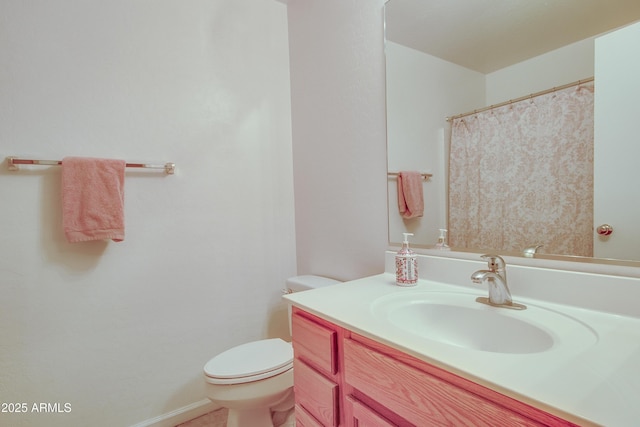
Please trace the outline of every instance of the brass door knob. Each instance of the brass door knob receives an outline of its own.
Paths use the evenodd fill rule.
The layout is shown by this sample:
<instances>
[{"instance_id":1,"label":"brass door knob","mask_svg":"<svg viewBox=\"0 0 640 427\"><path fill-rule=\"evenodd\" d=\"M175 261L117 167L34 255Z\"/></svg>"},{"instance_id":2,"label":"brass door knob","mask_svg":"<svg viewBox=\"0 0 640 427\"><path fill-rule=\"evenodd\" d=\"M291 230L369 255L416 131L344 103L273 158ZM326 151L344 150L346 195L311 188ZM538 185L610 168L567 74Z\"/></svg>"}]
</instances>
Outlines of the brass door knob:
<instances>
[{"instance_id":1,"label":"brass door knob","mask_svg":"<svg viewBox=\"0 0 640 427\"><path fill-rule=\"evenodd\" d=\"M612 234L613 232L613 228L611 225L607 224L603 224L599 226L598 226L596 230L599 235L604 236L608 236Z\"/></svg>"}]
</instances>

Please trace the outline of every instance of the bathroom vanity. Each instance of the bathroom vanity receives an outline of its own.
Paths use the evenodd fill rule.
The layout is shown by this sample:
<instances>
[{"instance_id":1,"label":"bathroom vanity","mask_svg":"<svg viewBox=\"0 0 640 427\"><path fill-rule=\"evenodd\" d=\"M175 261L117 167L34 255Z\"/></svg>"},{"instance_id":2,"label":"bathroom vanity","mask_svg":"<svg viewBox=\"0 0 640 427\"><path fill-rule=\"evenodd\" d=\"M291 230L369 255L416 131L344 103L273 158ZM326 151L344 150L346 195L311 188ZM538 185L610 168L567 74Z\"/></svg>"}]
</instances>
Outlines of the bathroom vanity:
<instances>
[{"instance_id":1,"label":"bathroom vanity","mask_svg":"<svg viewBox=\"0 0 640 427\"><path fill-rule=\"evenodd\" d=\"M470 381L390 347L335 325L296 308L293 315L295 356L294 379L296 386L296 417L299 426L374 426L449 425L570 426L574 424Z\"/></svg>"},{"instance_id":2,"label":"bathroom vanity","mask_svg":"<svg viewBox=\"0 0 640 427\"><path fill-rule=\"evenodd\" d=\"M435 279L421 279L415 288L402 288L394 285L394 274L387 273L287 297L294 305L293 316L294 371L297 421L300 426L417 426L425 425L524 426L562 426L581 425L634 426L640 417L640 316L634 315L632 304L621 303L615 313L616 292L628 293L628 298L640 297L639 279L520 266L508 266L514 302L524 303L528 309L520 311L487 306L476 302L476 297L486 295L488 289L470 284L469 276L482 262L421 256L421 270L439 269L421 276ZM602 297L593 294L601 284ZM554 288L558 291L545 298L545 293Z\"/></svg>"}]
</instances>

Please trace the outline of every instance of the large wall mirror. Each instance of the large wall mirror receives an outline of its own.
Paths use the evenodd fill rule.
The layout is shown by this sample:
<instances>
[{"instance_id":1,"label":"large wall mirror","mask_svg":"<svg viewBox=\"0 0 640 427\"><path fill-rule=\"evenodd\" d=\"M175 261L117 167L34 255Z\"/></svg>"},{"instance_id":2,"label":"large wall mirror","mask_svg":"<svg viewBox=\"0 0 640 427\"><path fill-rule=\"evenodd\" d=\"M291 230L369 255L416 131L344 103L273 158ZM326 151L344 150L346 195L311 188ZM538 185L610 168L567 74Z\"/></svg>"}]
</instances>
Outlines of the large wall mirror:
<instances>
[{"instance_id":1,"label":"large wall mirror","mask_svg":"<svg viewBox=\"0 0 640 427\"><path fill-rule=\"evenodd\" d=\"M640 98L640 66L636 53L640 43L640 3L636 0L558 0L541 2L505 0L478 1L474 0L389 0L385 6L387 77L388 184L389 204L389 243L398 246L404 232L412 232L415 246L429 248L437 242L439 229L449 228L449 167L451 127L446 118L523 98L570 84L595 78L594 116L607 124L594 126L594 193L598 192L600 179L603 175L620 177L613 188L595 195L613 214L600 213L595 202L592 208L594 249L591 257L569 252L553 253L541 247L539 255L594 262L624 261L640 266L640 205L636 213L628 207L640 199L637 184L640 180L634 159L640 158L637 133L617 133L621 123L637 123L635 100ZM407 219L398 213L397 174L401 171L418 171L431 176L423 182L424 213L422 217ZM522 251L502 248L493 241L471 247L453 247L458 250L478 252L491 250L510 255L522 255ZM609 222L615 231L611 235L597 234L597 227ZM627 86L620 90L610 87L628 77L614 73L629 73ZM531 245L545 244L532 228L530 239ZM624 34L624 41L615 39L615 34L624 32L628 28L639 28L632 34ZM616 91L624 92L615 99L601 94ZM615 242L625 240L620 250L610 250ZM500 216L492 216L481 221L503 221ZM612 141L627 141L621 147L614 147ZM619 96L628 96L629 103L619 101ZM506 180L499 185L510 186Z\"/></svg>"}]
</instances>

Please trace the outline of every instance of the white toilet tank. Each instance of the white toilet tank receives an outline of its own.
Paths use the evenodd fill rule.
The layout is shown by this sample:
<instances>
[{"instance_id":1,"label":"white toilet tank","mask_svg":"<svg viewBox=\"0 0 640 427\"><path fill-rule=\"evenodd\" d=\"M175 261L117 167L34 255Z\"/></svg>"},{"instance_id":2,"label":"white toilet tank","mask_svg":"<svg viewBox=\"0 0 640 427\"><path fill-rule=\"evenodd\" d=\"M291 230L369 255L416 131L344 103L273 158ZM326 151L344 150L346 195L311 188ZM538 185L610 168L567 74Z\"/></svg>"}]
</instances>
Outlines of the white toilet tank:
<instances>
[{"instance_id":1,"label":"white toilet tank","mask_svg":"<svg viewBox=\"0 0 640 427\"><path fill-rule=\"evenodd\" d=\"M303 275L292 277L286 280L286 286L285 293L291 293L315 289L328 286L339 283L340 281L320 276L312 275ZM291 333L291 323L292 307L289 302L288 307L289 333Z\"/></svg>"},{"instance_id":2,"label":"white toilet tank","mask_svg":"<svg viewBox=\"0 0 640 427\"><path fill-rule=\"evenodd\" d=\"M340 281L324 277L313 275L302 275L298 276L292 277L286 280L286 289L287 293L290 293L302 291L319 288L335 284L340 283Z\"/></svg>"}]
</instances>

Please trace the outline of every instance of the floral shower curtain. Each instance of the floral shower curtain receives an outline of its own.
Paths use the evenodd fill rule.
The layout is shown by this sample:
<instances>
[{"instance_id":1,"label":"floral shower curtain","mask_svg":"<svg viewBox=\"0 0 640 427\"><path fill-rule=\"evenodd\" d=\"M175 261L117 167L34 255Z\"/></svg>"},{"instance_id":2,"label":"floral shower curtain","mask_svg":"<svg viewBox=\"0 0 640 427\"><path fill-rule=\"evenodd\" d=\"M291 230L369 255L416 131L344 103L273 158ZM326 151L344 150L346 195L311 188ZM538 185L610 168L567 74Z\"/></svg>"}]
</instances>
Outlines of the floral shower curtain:
<instances>
[{"instance_id":1,"label":"floral shower curtain","mask_svg":"<svg viewBox=\"0 0 640 427\"><path fill-rule=\"evenodd\" d=\"M590 82L453 120L451 126L449 185L449 245L463 248L477 248L520 252L531 245L545 245L540 252L592 256L593 252L593 113L594 83Z\"/></svg>"}]
</instances>

